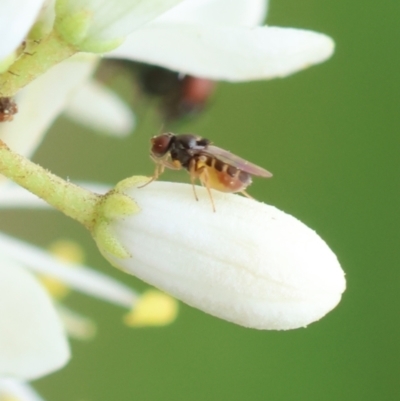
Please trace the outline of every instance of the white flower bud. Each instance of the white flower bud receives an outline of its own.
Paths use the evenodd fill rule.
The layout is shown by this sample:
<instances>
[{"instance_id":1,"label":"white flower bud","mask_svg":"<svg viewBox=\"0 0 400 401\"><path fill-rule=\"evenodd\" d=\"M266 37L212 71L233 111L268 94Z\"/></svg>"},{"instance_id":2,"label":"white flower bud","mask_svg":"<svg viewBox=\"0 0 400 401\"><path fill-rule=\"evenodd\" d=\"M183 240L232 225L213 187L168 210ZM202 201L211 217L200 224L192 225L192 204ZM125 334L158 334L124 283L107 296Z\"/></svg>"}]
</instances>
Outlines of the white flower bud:
<instances>
[{"instance_id":1,"label":"white flower bud","mask_svg":"<svg viewBox=\"0 0 400 401\"><path fill-rule=\"evenodd\" d=\"M97 241L102 253L114 265L171 294L190 305L213 315L246 327L281 330L303 327L321 318L337 305L345 288L344 274L335 255L321 238L312 230L295 218L271 206L236 195L212 191L216 209L215 214L205 189L195 187L200 200L196 202L190 185L155 182L143 188L139 188L146 179L137 177L122 183L111 194L124 194L133 199L141 210L135 214L113 214L107 228L112 238L126 250L127 257L106 247L110 241Z\"/></svg>"}]
</instances>

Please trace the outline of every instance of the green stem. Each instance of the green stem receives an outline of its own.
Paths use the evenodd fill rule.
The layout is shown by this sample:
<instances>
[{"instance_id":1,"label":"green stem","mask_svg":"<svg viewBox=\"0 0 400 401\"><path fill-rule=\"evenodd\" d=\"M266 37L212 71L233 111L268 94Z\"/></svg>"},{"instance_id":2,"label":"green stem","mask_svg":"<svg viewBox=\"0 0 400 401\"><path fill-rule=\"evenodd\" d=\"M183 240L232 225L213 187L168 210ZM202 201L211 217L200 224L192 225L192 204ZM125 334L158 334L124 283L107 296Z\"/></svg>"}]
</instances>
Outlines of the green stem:
<instances>
[{"instance_id":1,"label":"green stem","mask_svg":"<svg viewBox=\"0 0 400 401\"><path fill-rule=\"evenodd\" d=\"M29 53L25 52L20 56L16 62L12 64L8 71L0 75L0 95L3 97L12 97L22 88L28 84L37 77L41 75L54 65L68 58L77 52L77 49L63 40L56 31L54 31L41 41L30 44Z\"/></svg>"},{"instance_id":2,"label":"green stem","mask_svg":"<svg viewBox=\"0 0 400 401\"><path fill-rule=\"evenodd\" d=\"M68 216L78 221L91 231L95 223L96 213L96 208L102 197L76 185L64 180L9 149L5 143L0 140L0 173L39 197Z\"/></svg>"}]
</instances>

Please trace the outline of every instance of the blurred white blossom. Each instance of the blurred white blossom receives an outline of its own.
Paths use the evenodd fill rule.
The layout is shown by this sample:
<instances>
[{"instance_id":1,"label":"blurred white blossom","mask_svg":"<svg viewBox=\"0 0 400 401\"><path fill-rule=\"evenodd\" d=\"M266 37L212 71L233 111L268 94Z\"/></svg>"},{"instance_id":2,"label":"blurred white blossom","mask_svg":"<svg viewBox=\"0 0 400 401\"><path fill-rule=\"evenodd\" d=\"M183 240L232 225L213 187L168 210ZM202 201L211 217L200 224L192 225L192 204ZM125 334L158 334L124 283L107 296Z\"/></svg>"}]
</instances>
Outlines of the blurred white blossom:
<instances>
[{"instance_id":1,"label":"blurred white blossom","mask_svg":"<svg viewBox=\"0 0 400 401\"><path fill-rule=\"evenodd\" d=\"M17 49L24 40L37 18L41 8L45 1L43 0L15 0L13 1L4 1L0 3L0 33L2 39L0 45L0 60L1 60L9 56Z\"/></svg>"},{"instance_id":2,"label":"blurred white blossom","mask_svg":"<svg viewBox=\"0 0 400 401\"><path fill-rule=\"evenodd\" d=\"M6 378L0 378L0 401L44 401L34 389L27 383L16 379Z\"/></svg>"},{"instance_id":3,"label":"blurred white blossom","mask_svg":"<svg viewBox=\"0 0 400 401\"><path fill-rule=\"evenodd\" d=\"M16 0L11 7L7 2L0 3L0 15L6 22L0 25L0 33L3 38L13 33L13 41L2 40L0 44L0 59L18 58L18 47L31 29L32 36L36 31L47 32L49 24L54 24L53 28L79 51L104 53L106 57L127 59L155 64L186 74L217 80L242 81L282 77L326 60L333 53L334 45L330 38L320 33L298 29L262 26L267 10L267 0L238 1L232 2L225 0L174 0L152 1L129 0L116 2L101 0L86 0L32 1ZM59 81L54 81L39 92L28 89L33 83L25 91L35 93L43 102L29 100L29 107L22 99L18 100L20 113L29 116L29 123L38 129L44 130L62 110L66 109L67 115L96 129L121 135L131 131L134 124L133 116L121 102L98 85L84 83L91 73L82 74L60 68L52 72L54 68L44 75L52 73ZM20 129L22 123L28 120L19 117L7 130ZM35 105L42 111L34 113L25 110ZM93 60L88 60L89 70L93 70ZM54 95L56 98L54 104L49 104ZM16 12L23 7L24 13ZM49 91L51 95L45 98Z\"/></svg>"},{"instance_id":4,"label":"blurred white blossom","mask_svg":"<svg viewBox=\"0 0 400 401\"><path fill-rule=\"evenodd\" d=\"M25 380L35 379L52 371L58 369L66 363L69 358L69 349L62 325L53 307L51 300L42 287L32 276L13 259L8 257L2 251L1 256L0 282L0 377L14 377Z\"/></svg>"}]
</instances>

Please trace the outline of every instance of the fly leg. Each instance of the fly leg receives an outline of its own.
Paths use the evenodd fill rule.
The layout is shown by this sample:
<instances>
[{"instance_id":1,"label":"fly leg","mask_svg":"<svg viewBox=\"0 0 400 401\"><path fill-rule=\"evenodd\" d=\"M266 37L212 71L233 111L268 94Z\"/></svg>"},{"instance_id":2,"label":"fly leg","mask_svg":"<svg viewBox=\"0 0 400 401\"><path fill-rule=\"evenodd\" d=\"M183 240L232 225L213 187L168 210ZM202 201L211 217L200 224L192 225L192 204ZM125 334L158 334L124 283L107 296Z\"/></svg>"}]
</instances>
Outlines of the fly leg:
<instances>
[{"instance_id":1,"label":"fly leg","mask_svg":"<svg viewBox=\"0 0 400 401\"><path fill-rule=\"evenodd\" d=\"M240 193L247 197L247 198L255 200L255 198L250 195L245 191L243 190L244 191L240 191Z\"/></svg>"},{"instance_id":2,"label":"fly leg","mask_svg":"<svg viewBox=\"0 0 400 401\"><path fill-rule=\"evenodd\" d=\"M189 163L189 173L192 186L195 199L198 201L198 198L195 187L195 181L198 177L198 173L197 160L194 158L192 158Z\"/></svg>"},{"instance_id":3,"label":"fly leg","mask_svg":"<svg viewBox=\"0 0 400 401\"><path fill-rule=\"evenodd\" d=\"M209 177L207 169L204 167L202 167L203 172L202 170L200 177L199 175L199 178L202 183L206 188L211 201L212 206L214 214L216 211L216 210L213 198L210 187L208 181L209 181Z\"/></svg>"},{"instance_id":4,"label":"fly leg","mask_svg":"<svg viewBox=\"0 0 400 401\"><path fill-rule=\"evenodd\" d=\"M158 179L165 170L165 168L167 168L175 170L180 170L182 165L178 162L170 160L170 156L160 160L155 158L156 157L149 156L152 158L156 165L154 174L153 175L148 182L143 185L138 187L138 188L142 188L146 186L152 182Z\"/></svg>"},{"instance_id":5,"label":"fly leg","mask_svg":"<svg viewBox=\"0 0 400 401\"><path fill-rule=\"evenodd\" d=\"M149 179L149 181L142 185L137 188L142 188L148 185L152 182L158 179L160 175L164 172L165 168L165 167L163 164L157 163L155 169L153 176Z\"/></svg>"},{"instance_id":6,"label":"fly leg","mask_svg":"<svg viewBox=\"0 0 400 401\"><path fill-rule=\"evenodd\" d=\"M212 204L213 211L216 212L215 206L209 184L209 177L208 172L205 165L200 167L198 165L199 160L192 158L189 164L189 172L193 190L195 198L198 202L197 194L195 188L195 180L198 178L203 186L207 187L206 188Z\"/></svg>"}]
</instances>

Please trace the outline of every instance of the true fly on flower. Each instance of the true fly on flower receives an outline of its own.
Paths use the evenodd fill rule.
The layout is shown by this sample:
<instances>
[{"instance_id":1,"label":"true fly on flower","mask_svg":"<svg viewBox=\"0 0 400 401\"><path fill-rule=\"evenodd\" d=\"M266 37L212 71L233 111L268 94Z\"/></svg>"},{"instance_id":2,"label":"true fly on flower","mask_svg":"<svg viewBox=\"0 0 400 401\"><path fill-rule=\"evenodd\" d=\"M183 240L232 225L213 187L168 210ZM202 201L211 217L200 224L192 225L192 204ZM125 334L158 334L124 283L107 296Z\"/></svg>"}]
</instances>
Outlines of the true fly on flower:
<instances>
[{"instance_id":1,"label":"true fly on flower","mask_svg":"<svg viewBox=\"0 0 400 401\"><path fill-rule=\"evenodd\" d=\"M131 60L129 65L131 69L135 70L138 78L138 84L142 92L159 100L158 107L162 116L166 122L178 121L186 118L196 116L204 110L214 91L216 82L210 80L189 75L184 75L174 71L157 66L141 63L133 63Z\"/></svg>"},{"instance_id":2,"label":"true fly on flower","mask_svg":"<svg viewBox=\"0 0 400 401\"><path fill-rule=\"evenodd\" d=\"M164 123L178 123L191 118L196 117L204 111L209 104L217 84L217 82L207 79L184 74L161 67L145 63L138 62L130 60L122 60L114 61L107 60L102 62L102 68L98 74L102 80L109 79L122 73L126 73L132 82L135 101L140 100L154 100L151 105L155 105L157 111Z\"/></svg>"},{"instance_id":3,"label":"true fly on flower","mask_svg":"<svg viewBox=\"0 0 400 401\"><path fill-rule=\"evenodd\" d=\"M239 192L250 198L245 189L252 183L252 176L257 176L265 178L269 178L273 175L266 170L243 159L221 148L215 146L207 139L191 134L176 135L172 133L168 132L152 138L150 156L156 164L155 172L149 183L155 180L164 172L165 168L177 170L184 168L189 172L196 200L198 200L194 184L197 178L207 190L211 200L214 212L215 207L211 192L211 189L232 193Z\"/></svg>"}]
</instances>

